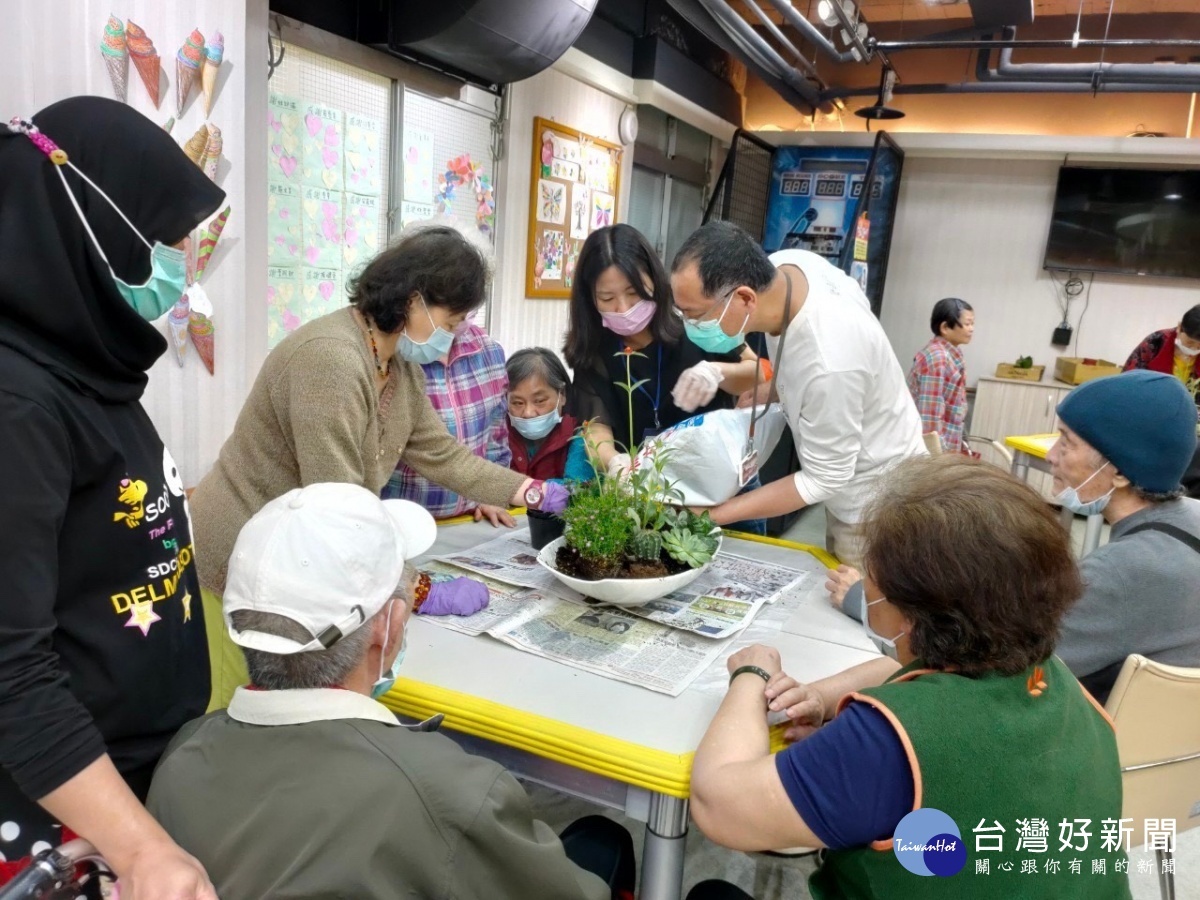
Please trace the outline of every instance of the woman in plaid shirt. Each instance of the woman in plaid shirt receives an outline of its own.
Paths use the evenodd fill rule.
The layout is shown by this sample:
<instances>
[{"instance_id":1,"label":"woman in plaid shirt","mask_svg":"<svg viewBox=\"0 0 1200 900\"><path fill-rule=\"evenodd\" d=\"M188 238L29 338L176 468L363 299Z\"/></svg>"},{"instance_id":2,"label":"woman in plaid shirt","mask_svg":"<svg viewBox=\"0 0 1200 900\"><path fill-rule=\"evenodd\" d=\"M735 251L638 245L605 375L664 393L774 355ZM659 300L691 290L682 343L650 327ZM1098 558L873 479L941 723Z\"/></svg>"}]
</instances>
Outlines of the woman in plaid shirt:
<instances>
[{"instance_id":1,"label":"woman in plaid shirt","mask_svg":"<svg viewBox=\"0 0 1200 900\"><path fill-rule=\"evenodd\" d=\"M512 463L509 445L506 395L508 383L503 349L480 328L467 320L454 333L454 339L447 356L422 366L425 375L427 395L452 436L478 456L505 467ZM384 499L406 499L420 504L436 518L446 518L472 511L476 522L485 517L494 525L515 526L515 521L504 508L478 504L427 480L401 460L381 493Z\"/></svg>"},{"instance_id":2,"label":"woman in plaid shirt","mask_svg":"<svg viewBox=\"0 0 1200 900\"><path fill-rule=\"evenodd\" d=\"M945 297L934 305L931 320L932 340L915 356L907 381L921 419L923 433L937 432L945 452L965 452L963 441L964 422L967 411L964 362L960 347L970 342L974 327L974 315L972 307L962 299Z\"/></svg>"}]
</instances>

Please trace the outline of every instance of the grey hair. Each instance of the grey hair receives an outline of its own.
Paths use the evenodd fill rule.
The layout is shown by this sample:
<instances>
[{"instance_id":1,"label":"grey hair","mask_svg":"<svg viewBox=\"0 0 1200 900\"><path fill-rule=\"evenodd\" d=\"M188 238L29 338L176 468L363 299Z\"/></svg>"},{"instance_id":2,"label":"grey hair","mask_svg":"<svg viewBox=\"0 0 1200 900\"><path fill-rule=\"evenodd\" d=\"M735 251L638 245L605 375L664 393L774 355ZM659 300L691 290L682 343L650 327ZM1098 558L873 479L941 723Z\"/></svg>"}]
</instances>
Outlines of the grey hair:
<instances>
[{"instance_id":1,"label":"grey hair","mask_svg":"<svg viewBox=\"0 0 1200 900\"><path fill-rule=\"evenodd\" d=\"M388 607L387 603L375 615L327 649L289 654L277 654L245 647L240 648L246 660L251 684L266 690L286 690L327 688L341 684L362 662L367 654L373 623L381 616L387 616ZM246 610L236 610L231 613L232 624L237 631L253 630L304 643L309 642L314 636L303 626L284 615ZM410 604L417 571L407 563L395 596Z\"/></svg>"},{"instance_id":2,"label":"grey hair","mask_svg":"<svg viewBox=\"0 0 1200 900\"><path fill-rule=\"evenodd\" d=\"M520 350L510 356L506 363L506 368L510 391L531 377L541 376L552 390L565 392L570 381L565 367L559 358L552 350L542 347L534 347Z\"/></svg>"}]
</instances>

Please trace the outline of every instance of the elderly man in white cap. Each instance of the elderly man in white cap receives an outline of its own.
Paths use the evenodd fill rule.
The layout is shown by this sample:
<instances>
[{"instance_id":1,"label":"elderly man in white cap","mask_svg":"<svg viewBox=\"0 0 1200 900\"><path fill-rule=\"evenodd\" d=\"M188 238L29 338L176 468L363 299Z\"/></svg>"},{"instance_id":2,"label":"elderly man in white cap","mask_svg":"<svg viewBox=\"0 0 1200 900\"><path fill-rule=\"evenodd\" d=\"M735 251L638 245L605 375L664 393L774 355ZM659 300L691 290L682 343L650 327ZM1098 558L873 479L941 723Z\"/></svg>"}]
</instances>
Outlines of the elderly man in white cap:
<instances>
[{"instance_id":1,"label":"elderly man in white cap","mask_svg":"<svg viewBox=\"0 0 1200 900\"><path fill-rule=\"evenodd\" d=\"M494 762L467 755L436 730L438 720L407 727L375 699L391 686L404 655L413 577L405 562L431 548L437 530L429 512L405 500L381 500L366 489L348 484L313 484L272 500L244 526L233 549L224 599L226 627L245 655L252 684L238 689L228 708L191 722L172 740L156 772L147 806L177 842L203 862L222 900L258 900L265 897L547 897L598 900L612 896L616 873L632 880L632 845L627 833L608 820L580 819L560 838L530 814L528 798L514 778ZM570 853L604 874L600 878L571 861Z\"/></svg>"}]
</instances>

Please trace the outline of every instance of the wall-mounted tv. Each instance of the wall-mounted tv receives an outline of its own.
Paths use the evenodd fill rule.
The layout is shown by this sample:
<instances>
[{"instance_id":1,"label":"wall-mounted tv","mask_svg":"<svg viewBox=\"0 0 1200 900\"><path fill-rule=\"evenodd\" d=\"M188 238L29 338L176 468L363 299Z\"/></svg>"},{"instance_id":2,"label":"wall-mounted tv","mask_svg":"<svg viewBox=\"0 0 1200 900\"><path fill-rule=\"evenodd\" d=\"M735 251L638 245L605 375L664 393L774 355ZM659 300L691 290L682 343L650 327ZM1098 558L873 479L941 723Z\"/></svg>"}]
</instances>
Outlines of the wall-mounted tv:
<instances>
[{"instance_id":1,"label":"wall-mounted tv","mask_svg":"<svg viewBox=\"0 0 1200 900\"><path fill-rule=\"evenodd\" d=\"M1200 169L1106 168L1064 166L1060 170L1044 261L1046 269L1168 277L1200 278Z\"/></svg>"}]
</instances>

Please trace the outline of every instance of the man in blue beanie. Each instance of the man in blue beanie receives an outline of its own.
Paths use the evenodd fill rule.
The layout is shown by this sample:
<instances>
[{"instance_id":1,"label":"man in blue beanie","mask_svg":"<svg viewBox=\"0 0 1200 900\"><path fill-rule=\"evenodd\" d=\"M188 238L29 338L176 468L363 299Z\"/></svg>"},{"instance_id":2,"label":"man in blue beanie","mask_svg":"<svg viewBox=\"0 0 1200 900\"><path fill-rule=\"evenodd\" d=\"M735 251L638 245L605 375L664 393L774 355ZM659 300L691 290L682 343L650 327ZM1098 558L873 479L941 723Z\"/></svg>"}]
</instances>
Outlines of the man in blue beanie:
<instances>
[{"instance_id":1,"label":"man in blue beanie","mask_svg":"<svg viewBox=\"0 0 1200 900\"><path fill-rule=\"evenodd\" d=\"M1079 562L1086 585L1085 593L1063 620L1058 655L1102 704L1105 700L1127 655L1135 652L1165 664L1200 668L1200 501L1182 497L1180 481L1196 449L1196 408L1189 393L1173 375L1138 369L1088 382L1070 392L1058 407L1060 437L1048 454L1058 502L1076 512L1089 515L1101 512L1111 527L1110 540Z\"/></svg>"}]
</instances>

